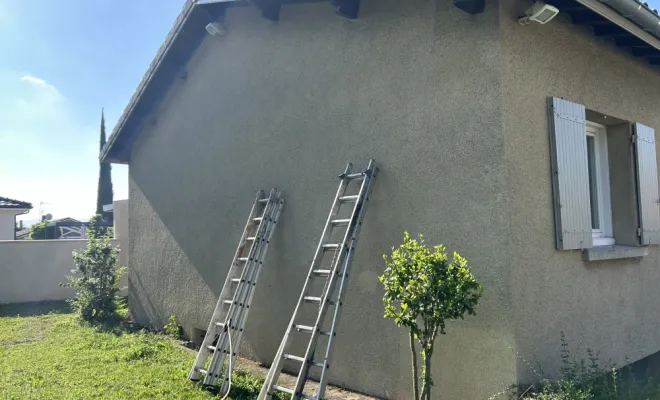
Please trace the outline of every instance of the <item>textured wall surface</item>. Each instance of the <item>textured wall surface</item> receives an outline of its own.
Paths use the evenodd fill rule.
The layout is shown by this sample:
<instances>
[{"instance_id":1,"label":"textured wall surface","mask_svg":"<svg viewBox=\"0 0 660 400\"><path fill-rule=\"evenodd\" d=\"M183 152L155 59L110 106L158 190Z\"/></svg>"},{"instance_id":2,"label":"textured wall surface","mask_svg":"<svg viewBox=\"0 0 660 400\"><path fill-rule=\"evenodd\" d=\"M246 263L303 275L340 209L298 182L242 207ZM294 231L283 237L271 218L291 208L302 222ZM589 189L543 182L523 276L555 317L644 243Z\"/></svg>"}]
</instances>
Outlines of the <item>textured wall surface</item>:
<instances>
[{"instance_id":1,"label":"textured wall surface","mask_svg":"<svg viewBox=\"0 0 660 400\"><path fill-rule=\"evenodd\" d=\"M130 303L138 320L160 327L175 313L189 335L194 328L206 329L256 190L278 186L287 198L278 229L270 248L247 325L245 354L270 364L293 309L338 183L336 176L350 159L359 167L373 156L381 169L370 204L355 260L335 351L331 382L390 399L410 398L410 359L406 332L382 317L382 288L376 277L383 271L382 254L401 241L404 230L424 234L430 243L443 243L468 258L487 291L475 317L448 325L449 334L440 338L434 372L438 397L450 400L486 398L515 381L510 294L509 213L501 111L501 57L497 2L488 2L486 13L472 17L453 7L449 0L367 0L359 21L352 22L336 16L327 3L284 6L279 24L268 23L252 8L231 9L227 19L228 36L207 37L188 66L186 79L178 82L132 149L130 168Z\"/></svg>"},{"instance_id":2,"label":"textured wall surface","mask_svg":"<svg viewBox=\"0 0 660 400\"><path fill-rule=\"evenodd\" d=\"M624 364L627 358L633 361L660 350L660 336L656 333L660 320L660 293L658 286L660 275L657 246L650 246L649 256L639 259L583 262L579 251L560 251L555 249L550 176L550 153L547 116L546 96L554 96L585 104L588 109L629 121L638 121L659 130L660 120L657 105L660 100L660 75L657 69L631 57L607 42L601 41L588 31L559 18L546 25L519 26L514 18L522 11L510 0L501 2L504 73L503 103L510 202L511 245L514 269L512 277L516 334L516 350L532 363L542 362L545 370L551 373L559 366L560 332L564 331L571 346L582 357L587 347L601 352L602 359ZM519 378L523 380L535 378L523 362L519 362Z\"/></svg>"},{"instance_id":3,"label":"textured wall surface","mask_svg":"<svg viewBox=\"0 0 660 400\"><path fill-rule=\"evenodd\" d=\"M84 249L88 240L72 240L40 240L0 241L0 304L7 303L15 303L50 300L60 300L72 298L75 293L73 289L61 288L59 284L65 282L65 278L75 266L72 257L72 251ZM113 239L113 244L117 245L119 240Z\"/></svg>"}]
</instances>

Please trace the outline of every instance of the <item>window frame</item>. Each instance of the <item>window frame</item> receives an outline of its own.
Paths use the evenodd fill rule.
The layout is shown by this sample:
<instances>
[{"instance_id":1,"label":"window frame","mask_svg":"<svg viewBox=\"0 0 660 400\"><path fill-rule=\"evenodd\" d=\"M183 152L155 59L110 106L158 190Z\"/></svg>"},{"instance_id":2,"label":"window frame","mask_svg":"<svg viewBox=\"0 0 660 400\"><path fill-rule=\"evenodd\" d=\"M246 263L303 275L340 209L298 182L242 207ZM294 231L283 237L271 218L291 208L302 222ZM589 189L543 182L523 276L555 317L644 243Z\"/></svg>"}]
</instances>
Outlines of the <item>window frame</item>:
<instances>
[{"instance_id":1,"label":"window frame","mask_svg":"<svg viewBox=\"0 0 660 400\"><path fill-rule=\"evenodd\" d=\"M596 187L599 223L599 229L592 229L593 242L593 246L610 246L615 244L612 227L611 190L609 176L609 163L607 143L607 130L606 126L586 120L586 135L594 138L594 160L596 176ZM585 162L589 162L588 158Z\"/></svg>"}]
</instances>

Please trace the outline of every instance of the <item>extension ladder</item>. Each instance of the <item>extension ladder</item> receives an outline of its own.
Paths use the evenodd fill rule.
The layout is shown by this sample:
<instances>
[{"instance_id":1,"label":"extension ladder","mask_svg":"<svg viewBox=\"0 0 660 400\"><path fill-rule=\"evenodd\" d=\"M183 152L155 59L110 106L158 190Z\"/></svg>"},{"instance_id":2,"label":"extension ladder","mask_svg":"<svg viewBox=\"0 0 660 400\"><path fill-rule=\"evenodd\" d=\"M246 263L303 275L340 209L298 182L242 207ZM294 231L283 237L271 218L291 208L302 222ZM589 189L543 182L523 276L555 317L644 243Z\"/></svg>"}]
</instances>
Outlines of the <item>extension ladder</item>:
<instances>
[{"instance_id":1,"label":"extension ladder","mask_svg":"<svg viewBox=\"0 0 660 400\"><path fill-rule=\"evenodd\" d=\"M258 192L223 287L204 339L189 375L190 380L199 380L204 375L203 385L218 386L218 380L223 377L221 392L226 393L229 389L231 370L234 364L231 362L236 355L239 348L250 306L266 252L277 223L284 201L279 190L273 188L267 198L262 190ZM224 360L229 353L229 363L223 374ZM210 357L210 364L206 365Z\"/></svg>"},{"instance_id":2,"label":"extension ladder","mask_svg":"<svg viewBox=\"0 0 660 400\"><path fill-rule=\"evenodd\" d=\"M365 171L351 174L352 164L348 164L344 173L339 176L341 181L297 305L259 395L257 400L270 400L276 391L290 394L292 400L305 399L323 399L327 382L333 341L335 336L350 268L372 185L378 171L372 158ZM298 371L295 388L287 388L277 384L286 359L293 364ZM307 394L303 392L312 367L317 368L320 377L315 394ZM352 195L347 193L349 186L359 186L358 193ZM296 350L305 352L301 355L294 355L291 347L300 347ZM332 317L327 322L324 317L330 308ZM343 205L349 205L347 214L341 210ZM327 269L323 264L325 259L331 258ZM305 319L315 321L310 325L303 324ZM317 349L323 352L320 358L316 359ZM324 343L318 342L321 336Z\"/></svg>"}]
</instances>

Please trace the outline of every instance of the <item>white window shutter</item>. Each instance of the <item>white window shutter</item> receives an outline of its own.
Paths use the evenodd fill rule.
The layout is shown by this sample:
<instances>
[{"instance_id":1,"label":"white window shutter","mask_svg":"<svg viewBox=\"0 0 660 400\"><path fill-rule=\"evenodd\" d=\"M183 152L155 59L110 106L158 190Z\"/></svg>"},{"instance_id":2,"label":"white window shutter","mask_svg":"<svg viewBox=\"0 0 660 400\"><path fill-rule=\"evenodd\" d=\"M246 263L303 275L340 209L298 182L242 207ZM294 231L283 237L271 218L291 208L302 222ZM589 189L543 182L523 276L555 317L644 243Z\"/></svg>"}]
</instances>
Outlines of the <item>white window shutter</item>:
<instances>
[{"instance_id":1,"label":"white window shutter","mask_svg":"<svg viewBox=\"0 0 660 400\"><path fill-rule=\"evenodd\" d=\"M584 105L574 103L560 98L550 97L549 102L549 113L554 209L556 240L557 248L565 250L591 248L593 244L590 203L586 135L586 118Z\"/></svg>"},{"instance_id":2,"label":"white window shutter","mask_svg":"<svg viewBox=\"0 0 660 400\"><path fill-rule=\"evenodd\" d=\"M634 139L635 147L639 217L641 240L642 245L656 244L660 244L660 211L656 154L656 149L654 129L646 126L640 123L634 123L635 141Z\"/></svg>"}]
</instances>

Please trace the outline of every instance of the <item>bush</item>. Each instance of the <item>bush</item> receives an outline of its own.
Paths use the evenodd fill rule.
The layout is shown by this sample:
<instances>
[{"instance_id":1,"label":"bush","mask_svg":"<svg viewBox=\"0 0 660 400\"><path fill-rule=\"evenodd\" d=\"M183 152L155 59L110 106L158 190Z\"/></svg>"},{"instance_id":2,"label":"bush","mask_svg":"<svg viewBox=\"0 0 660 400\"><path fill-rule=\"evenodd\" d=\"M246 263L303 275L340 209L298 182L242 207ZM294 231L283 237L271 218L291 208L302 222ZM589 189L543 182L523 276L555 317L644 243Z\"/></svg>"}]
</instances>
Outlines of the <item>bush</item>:
<instances>
[{"instance_id":1,"label":"bush","mask_svg":"<svg viewBox=\"0 0 660 400\"><path fill-rule=\"evenodd\" d=\"M118 282L125 269L116 267L119 249L110 244L108 236L101 236L91 227L88 231L89 237L86 248L82 251L73 251L73 257L76 267L71 271L73 275L65 276L68 282L60 286L76 288L75 298L69 301L74 311L78 313L81 319L88 322L109 322L118 318Z\"/></svg>"},{"instance_id":2,"label":"bush","mask_svg":"<svg viewBox=\"0 0 660 400\"><path fill-rule=\"evenodd\" d=\"M632 367L617 369L613 364L606 367L601 365L598 355L591 350L587 350L588 360L582 359L576 360L568 349L568 344L562 332L561 339L561 354L562 365L559 380L555 382L545 379L542 383L541 388L535 393L529 395L524 399L533 400L647 400L660 398L660 386L649 374L641 379L633 374Z\"/></svg>"},{"instance_id":3,"label":"bush","mask_svg":"<svg viewBox=\"0 0 660 400\"><path fill-rule=\"evenodd\" d=\"M482 293L482 288L470 271L466 259L454 252L451 262L443 245L437 245L432 248L426 247L421 234L418 242L405 231L403 244L398 248L392 248L391 256L384 255L386 269L383 275L379 277L384 286L386 293L383 299L385 307L385 317L392 318L397 325L409 329L413 376L413 399L430 400L433 383L431 376L431 359L437 334L445 334L446 320L463 319L465 314L474 315L476 305ZM422 388L420 396L415 340L421 344L421 356L424 362L422 369Z\"/></svg>"},{"instance_id":4,"label":"bush","mask_svg":"<svg viewBox=\"0 0 660 400\"><path fill-rule=\"evenodd\" d=\"M33 240L45 240L46 238L46 230L47 226L46 225L51 221L47 220L42 220L41 222L33 224L30 228L30 239Z\"/></svg>"},{"instance_id":5,"label":"bush","mask_svg":"<svg viewBox=\"0 0 660 400\"><path fill-rule=\"evenodd\" d=\"M91 217L88 223L88 228L87 232L88 238L94 237L97 238L103 237L107 237L111 238L113 235L113 228L107 225L106 220L105 222L102 216L98 214Z\"/></svg>"},{"instance_id":6,"label":"bush","mask_svg":"<svg viewBox=\"0 0 660 400\"><path fill-rule=\"evenodd\" d=\"M168 320L168 323L164 325L164 330L167 335L180 340L181 336L182 330L180 325L174 314L171 314Z\"/></svg>"}]
</instances>

